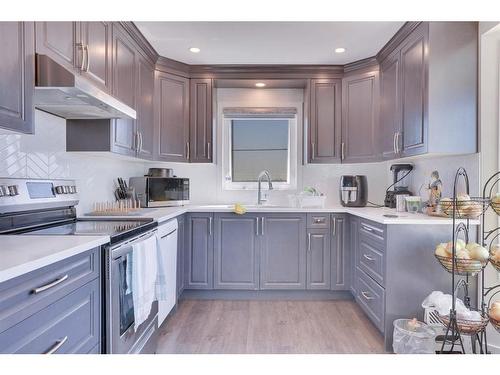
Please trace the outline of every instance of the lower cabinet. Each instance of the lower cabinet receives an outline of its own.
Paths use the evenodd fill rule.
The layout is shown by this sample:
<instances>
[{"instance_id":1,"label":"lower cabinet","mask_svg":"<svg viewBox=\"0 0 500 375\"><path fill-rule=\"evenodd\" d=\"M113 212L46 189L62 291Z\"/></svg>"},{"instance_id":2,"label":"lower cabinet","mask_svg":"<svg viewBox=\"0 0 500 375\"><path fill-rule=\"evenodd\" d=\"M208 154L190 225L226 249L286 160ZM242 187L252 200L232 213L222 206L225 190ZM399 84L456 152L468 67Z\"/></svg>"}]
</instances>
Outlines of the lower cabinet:
<instances>
[{"instance_id":1,"label":"lower cabinet","mask_svg":"<svg viewBox=\"0 0 500 375\"><path fill-rule=\"evenodd\" d=\"M351 271L349 245L349 238L348 217L344 214L332 214L331 217L331 290L342 290L346 291L350 289L351 279Z\"/></svg>"},{"instance_id":2,"label":"lower cabinet","mask_svg":"<svg viewBox=\"0 0 500 375\"><path fill-rule=\"evenodd\" d=\"M246 289L255 290L259 288L259 265L258 267L260 247L259 224L260 217L255 214L238 215L221 213L215 215L214 242L214 289Z\"/></svg>"},{"instance_id":3,"label":"lower cabinet","mask_svg":"<svg viewBox=\"0 0 500 375\"><path fill-rule=\"evenodd\" d=\"M213 289L213 252L214 248L213 233L213 213L192 213L188 215L187 229L188 233L187 242L186 278L186 289Z\"/></svg>"},{"instance_id":4,"label":"lower cabinet","mask_svg":"<svg viewBox=\"0 0 500 375\"><path fill-rule=\"evenodd\" d=\"M261 231L262 241L260 265L260 289L305 289L306 285L306 214L264 214L261 223Z\"/></svg>"}]
</instances>

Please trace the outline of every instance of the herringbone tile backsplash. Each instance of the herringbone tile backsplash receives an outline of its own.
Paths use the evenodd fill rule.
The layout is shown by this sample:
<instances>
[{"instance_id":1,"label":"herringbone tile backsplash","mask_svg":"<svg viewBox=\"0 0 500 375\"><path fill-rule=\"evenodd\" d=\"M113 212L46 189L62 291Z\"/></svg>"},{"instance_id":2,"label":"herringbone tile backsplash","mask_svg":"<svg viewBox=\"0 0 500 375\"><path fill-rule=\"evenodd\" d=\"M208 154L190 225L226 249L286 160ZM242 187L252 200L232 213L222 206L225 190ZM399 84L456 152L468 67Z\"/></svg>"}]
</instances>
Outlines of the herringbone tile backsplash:
<instances>
[{"instance_id":1,"label":"herringbone tile backsplash","mask_svg":"<svg viewBox=\"0 0 500 375\"><path fill-rule=\"evenodd\" d=\"M93 202L98 201L112 200L115 181L116 177L128 178L132 176L141 176L145 171L146 167L144 163L120 159L112 156L105 157L86 153L69 153L65 151L65 120L36 110L35 121L35 135L23 135L4 132L0 132L0 176L5 177L30 178L71 178L76 180L80 193L80 204L78 208L79 214L86 212L90 209Z\"/></svg>"}]
</instances>

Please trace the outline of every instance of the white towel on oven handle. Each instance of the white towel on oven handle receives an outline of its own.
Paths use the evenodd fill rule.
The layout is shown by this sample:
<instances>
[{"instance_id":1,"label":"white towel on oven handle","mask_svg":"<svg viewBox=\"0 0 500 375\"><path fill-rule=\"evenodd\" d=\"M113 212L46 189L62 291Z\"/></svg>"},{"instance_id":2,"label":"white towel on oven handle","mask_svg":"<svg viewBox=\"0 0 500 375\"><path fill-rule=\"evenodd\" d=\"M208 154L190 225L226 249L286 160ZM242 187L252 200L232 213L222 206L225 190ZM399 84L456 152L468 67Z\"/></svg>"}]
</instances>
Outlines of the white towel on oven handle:
<instances>
[{"instance_id":1,"label":"white towel on oven handle","mask_svg":"<svg viewBox=\"0 0 500 375\"><path fill-rule=\"evenodd\" d=\"M140 325L147 319L151 311L152 304L156 299L157 261L158 257L157 242L156 236L152 236L133 245L133 259L132 282L134 313L134 328L137 330Z\"/></svg>"}]
</instances>

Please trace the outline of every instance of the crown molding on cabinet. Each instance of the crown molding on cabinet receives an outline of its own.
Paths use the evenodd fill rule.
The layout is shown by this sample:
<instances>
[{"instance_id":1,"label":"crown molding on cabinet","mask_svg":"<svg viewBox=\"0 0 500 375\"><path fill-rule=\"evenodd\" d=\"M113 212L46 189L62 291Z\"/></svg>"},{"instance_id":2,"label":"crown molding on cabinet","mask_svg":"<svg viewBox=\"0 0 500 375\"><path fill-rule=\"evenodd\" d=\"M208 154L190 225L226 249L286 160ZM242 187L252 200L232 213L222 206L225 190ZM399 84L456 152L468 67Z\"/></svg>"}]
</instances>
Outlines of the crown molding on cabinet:
<instances>
[{"instance_id":1,"label":"crown molding on cabinet","mask_svg":"<svg viewBox=\"0 0 500 375\"><path fill-rule=\"evenodd\" d=\"M154 63L159 59L159 55L149 42L144 36L133 22L127 21L125 22L119 22L120 24L131 37L138 46L140 51L145 54L147 58L148 58Z\"/></svg>"},{"instance_id":2,"label":"crown molding on cabinet","mask_svg":"<svg viewBox=\"0 0 500 375\"><path fill-rule=\"evenodd\" d=\"M190 74L190 66L187 64L168 58L161 56L159 56L156 62L156 69L162 72L177 75L186 78L192 78Z\"/></svg>"},{"instance_id":3,"label":"crown molding on cabinet","mask_svg":"<svg viewBox=\"0 0 500 375\"><path fill-rule=\"evenodd\" d=\"M365 70L379 70L377 58L375 56L364 59L360 60L350 63L344 65L344 69L343 70L344 74L348 74L354 72L359 73Z\"/></svg>"},{"instance_id":4,"label":"crown molding on cabinet","mask_svg":"<svg viewBox=\"0 0 500 375\"><path fill-rule=\"evenodd\" d=\"M411 22L406 22L396 33L385 45L377 54L376 57L379 62L383 60L392 53L394 49L402 43L408 36L411 33L423 22L421 21L413 21Z\"/></svg>"}]
</instances>

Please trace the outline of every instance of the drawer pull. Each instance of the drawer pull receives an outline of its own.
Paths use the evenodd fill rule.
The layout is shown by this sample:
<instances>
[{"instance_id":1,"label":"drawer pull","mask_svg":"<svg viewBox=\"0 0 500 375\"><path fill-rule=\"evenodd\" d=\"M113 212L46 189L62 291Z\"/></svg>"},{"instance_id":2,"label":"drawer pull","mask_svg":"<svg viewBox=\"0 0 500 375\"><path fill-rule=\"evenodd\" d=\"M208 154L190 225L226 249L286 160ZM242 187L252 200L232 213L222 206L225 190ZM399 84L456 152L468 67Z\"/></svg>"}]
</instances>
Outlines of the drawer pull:
<instances>
[{"instance_id":1,"label":"drawer pull","mask_svg":"<svg viewBox=\"0 0 500 375\"><path fill-rule=\"evenodd\" d=\"M68 340L68 336L65 336L63 339L59 340L47 351L43 354L53 354L57 352L66 342Z\"/></svg>"},{"instance_id":2,"label":"drawer pull","mask_svg":"<svg viewBox=\"0 0 500 375\"><path fill-rule=\"evenodd\" d=\"M33 289L32 292L33 294L37 294L47 290L53 287L54 287L68 279L69 275L67 274L62 277L50 283L40 287Z\"/></svg>"},{"instance_id":3,"label":"drawer pull","mask_svg":"<svg viewBox=\"0 0 500 375\"><path fill-rule=\"evenodd\" d=\"M363 256L366 260L370 261L374 261L375 260L374 258L367 255L368 254L363 254Z\"/></svg>"},{"instance_id":4,"label":"drawer pull","mask_svg":"<svg viewBox=\"0 0 500 375\"><path fill-rule=\"evenodd\" d=\"M370 295L368 292L363 291L361 293L363 297L367 300L372 300L376 298L371 296Z\"/></svg>"},{"instance_id":5,"label":"drawer pull","mask_svg":"<svg viewBox=\"0 0 500 375\"><path fill-rule=\"evenodd\" d=\"M314 218L314 223L317 224L321 224L325 223L325 218Z\"/></svg>"},{"instance_id":6,"label":"drawer pull","mask_svg":"<svg viewBox=\"0 0 500 375\"><path fill-rule=\"evenodd\" d=\"M363 229L369 232L373 232L373 229L369 227L363 225Z\"/></svg>"}]
</instances>

